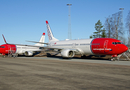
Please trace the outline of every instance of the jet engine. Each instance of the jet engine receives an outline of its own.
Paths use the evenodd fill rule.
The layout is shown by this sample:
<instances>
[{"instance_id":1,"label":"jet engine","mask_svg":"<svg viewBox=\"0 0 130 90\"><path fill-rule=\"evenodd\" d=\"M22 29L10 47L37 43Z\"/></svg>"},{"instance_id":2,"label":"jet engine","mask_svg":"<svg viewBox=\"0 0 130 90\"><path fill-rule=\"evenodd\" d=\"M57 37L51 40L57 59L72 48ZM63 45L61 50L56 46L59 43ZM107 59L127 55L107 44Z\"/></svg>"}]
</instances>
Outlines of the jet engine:
<instances>
[{"instance_id":1,"label":"jet engine","mask_svg":"<svg viewBox=\"0 0 130 90\"><path fill-rule=\"evenodd\" d=\"M74 57L75 53L75 52L69 49L65 49L61 51L61 56L65 58L69 58Z\"/></svg>"},{"instance_id":2,"label":"jet engine","mask_svg":"<svg viewBox=\"0 0 130 90\"><path fill-rule=\"evenodd\" d=\"M33 52L29 51L25 51L25 56L32 56L33 54Z\"/></svg>"}]
</instances>

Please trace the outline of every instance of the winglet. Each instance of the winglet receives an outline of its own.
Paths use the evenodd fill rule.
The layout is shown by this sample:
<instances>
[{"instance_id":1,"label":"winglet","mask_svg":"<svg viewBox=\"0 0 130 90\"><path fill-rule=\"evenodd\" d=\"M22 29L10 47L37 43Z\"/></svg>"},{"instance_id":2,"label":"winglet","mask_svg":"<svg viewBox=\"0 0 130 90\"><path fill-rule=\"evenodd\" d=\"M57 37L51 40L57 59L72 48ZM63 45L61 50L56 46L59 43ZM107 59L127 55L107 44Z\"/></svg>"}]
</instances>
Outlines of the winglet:
<instances>
[{"instance_id":1,"label":"winglet","mask_svg":"<svg viewBox=\"0 0 130 90\"><path fill-rule=\"evenodd\" d=\"M4 40L7 45L8 43L6 41L6 40L3 34L2 35Z\"/></svg>"},{"instance_id":2,"label":"winglet","mask_svg":"<svg viewBox=\"0 0 130 90\"><path fill-rule=\"evenodd\" d=\"M48 21L46 21L46 24L48 24Z\"/></svg>"}]
</instances>

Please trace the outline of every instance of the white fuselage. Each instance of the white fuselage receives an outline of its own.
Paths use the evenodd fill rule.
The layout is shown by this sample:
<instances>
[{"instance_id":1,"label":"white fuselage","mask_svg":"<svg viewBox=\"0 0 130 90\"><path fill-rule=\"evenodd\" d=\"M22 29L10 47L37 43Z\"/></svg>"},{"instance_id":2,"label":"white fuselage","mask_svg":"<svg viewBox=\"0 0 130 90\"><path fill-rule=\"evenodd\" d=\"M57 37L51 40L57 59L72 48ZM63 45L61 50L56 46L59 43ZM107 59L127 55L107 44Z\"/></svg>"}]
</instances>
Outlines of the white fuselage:
<instances>
[{"instance_id":1,"label":"white fuselage","mask_svg":"<svg viewBox=\"0 0 130 90\"><path fill-rule=\"evenodd\" d=\"M58 41L54 41L53 43L53 41L49 43L48 47L54 48L55 50L55 48L64 49L74 49L79 51L80 53L78 54L93 54L91 50L91 41L94 39L83 39L79 40L70 40Z\"/></svg>"},{"instance_id":2,"label":"white fuselage","mask_svg":"<svg viewBox=\"0 0 130 90\"><path fill-rule=\"evenodd\" d=\"M17 47L16 52L18 54L23 54L27 51L33 52L37 51L41 51L42 50L38 47L35 47L31 46L33 47L29 46L24 46L16 45L16 49Z\"/></svg>"}]
</instances>

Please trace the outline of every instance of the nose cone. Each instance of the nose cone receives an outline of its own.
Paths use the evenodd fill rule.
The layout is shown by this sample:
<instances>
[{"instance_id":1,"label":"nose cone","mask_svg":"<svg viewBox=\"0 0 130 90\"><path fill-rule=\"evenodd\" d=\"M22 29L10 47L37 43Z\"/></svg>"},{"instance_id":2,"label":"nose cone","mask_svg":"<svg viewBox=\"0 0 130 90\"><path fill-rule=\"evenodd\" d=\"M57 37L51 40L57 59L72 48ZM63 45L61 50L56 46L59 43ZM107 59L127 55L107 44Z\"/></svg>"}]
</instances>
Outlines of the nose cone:
<instances>
[{"instance_id":1,"label":"nose cone","mask_svg":"<svg viewBox=\"0 0 130 90\"><path fill-rule=\"evenodd\" d=\"M126 45L124 48L124 52L128 50L128 47Z\"/></svg>"},{"instance_id":2,"label":"nose cone","mask_svg":"<svg viewBox=\"0 0 130 90\"><path fill-rule=\"evenodd\" d=\"M122 53L127 51L128 49L127 45L126 47L124 44L121 48Z\"/></svg>"},{"instance_id":3,"label":"nose cone","mask_svg":"<svg viewBox=\"0 0 130 90\"><path fill-rule=\"evenodd\" d=\"M115 47L115 50L116 54L121 54L127 51L128 49L129 48L125 45L123 44L119 44L117 45L118 47L117 51Z\"/></svg>"}]
</instances>

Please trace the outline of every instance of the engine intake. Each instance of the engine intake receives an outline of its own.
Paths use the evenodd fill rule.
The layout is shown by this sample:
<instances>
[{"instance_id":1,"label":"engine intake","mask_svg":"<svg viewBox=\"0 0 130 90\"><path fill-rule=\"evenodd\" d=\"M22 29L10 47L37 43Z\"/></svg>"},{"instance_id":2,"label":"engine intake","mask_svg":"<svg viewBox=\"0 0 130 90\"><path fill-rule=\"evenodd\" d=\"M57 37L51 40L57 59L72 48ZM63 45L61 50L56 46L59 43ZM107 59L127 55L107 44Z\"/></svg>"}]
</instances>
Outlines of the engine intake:
<instances>
[{"instance_id":1,"label":"engine intake","mask_svg":"<svg viewBox=\"0 0 130 90\"><path fill-rule=\"evenodd\" d=\"M25 53L25 56L32 56L33 54L33 52L29 51L25 51L24 55Z\"/></svg>"},{"instance_id":2,"label":"engine intake","mask_svg":"<svg viewBox=\"0 0 130 90\"><path fill-rule=\"evenodd\" d=\"M65 58L70 58L74 57L75 53L75 52L69 49L65 49L61 51L61 56Z\"/></svg>"}]
</instances>

